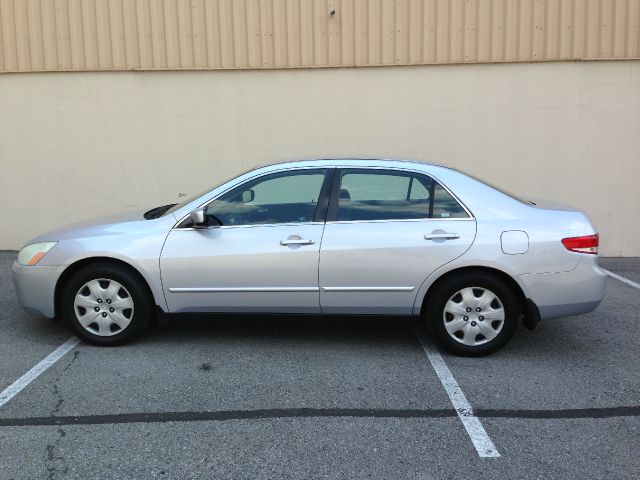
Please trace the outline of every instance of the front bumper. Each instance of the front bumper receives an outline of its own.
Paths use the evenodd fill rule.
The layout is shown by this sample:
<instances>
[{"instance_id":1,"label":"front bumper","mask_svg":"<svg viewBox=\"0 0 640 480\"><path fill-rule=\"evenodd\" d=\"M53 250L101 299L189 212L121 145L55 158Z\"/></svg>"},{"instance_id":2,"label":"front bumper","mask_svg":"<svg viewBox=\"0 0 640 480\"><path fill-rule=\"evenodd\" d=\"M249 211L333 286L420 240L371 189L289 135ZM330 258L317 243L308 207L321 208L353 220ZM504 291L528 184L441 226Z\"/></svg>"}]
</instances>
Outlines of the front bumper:
<instances>
[{"instance_id":1,"label":"front bumper","mask_svg":"<svg viewBox=\"0 0 640 480\"><path fill-rule=\"evenodd\" d=\"M596 309L603 299L605 294L607 274L598 266L597 257L592 256L581 258L574 270L568 272L518 275L518 278L526 285L527 295L535 304L538 308L541 319L545 319L576 315L590 312Z\"/></svg>"},{"instance_id":2,"label":"front bumper","mask_svg":"<svg viewBox=\"0 0 640 480\"><path fill-rule=\"evenodd\" d=\"M12 279L16 291L19 304L29 313L36 315L40 314L46 317L53 318L55 314L55 286L60 274L61 267L55 266L23 266L14 261L12 268Z\"/></svg>"}]
</instances>

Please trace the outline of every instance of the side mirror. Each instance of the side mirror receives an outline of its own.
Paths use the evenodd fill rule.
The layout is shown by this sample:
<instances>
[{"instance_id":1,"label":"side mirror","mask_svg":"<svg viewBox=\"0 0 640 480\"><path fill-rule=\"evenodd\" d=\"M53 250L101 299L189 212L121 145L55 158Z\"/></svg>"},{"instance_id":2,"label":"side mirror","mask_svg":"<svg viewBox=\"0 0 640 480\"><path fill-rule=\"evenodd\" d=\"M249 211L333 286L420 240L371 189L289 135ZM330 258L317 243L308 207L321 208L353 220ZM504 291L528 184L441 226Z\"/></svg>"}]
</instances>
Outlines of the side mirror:
<instances>
[{"instance_id":1,"label":"side mirror","mask_svg":"<svg viewBox=\"0 0 640 480\"><path fill-rule=\"evenodd\" d=\"M244 203L248 203L254 200L255 198L255 191L252 189L248 189L250 190L243 191L241 195L241 202Z\"/></svg>"},{"instance_id":2,"label":"side mirror","mask_svg":"<svg viewBox=\"0 0 640 480\"><path fill-rule=\"evenodd\" d=\"M189 213L189 216L193 223L195 228L207 226L205 224L205 215L204 208L199 208L194 210Z\"/></svg>"},{"instance_id":3,"label":"side mirror","mask_svg":"<svg viewBox=\"0 0 640 480\"><path fill-rule=\"evenodd\" d=\"M190 218L193 223L193 228L206 228L212 225L218 226L222 226L223 224L222 220L210 213L205 215L205 208L199 208L188 213Z\"/></svg>"}]
</instances>

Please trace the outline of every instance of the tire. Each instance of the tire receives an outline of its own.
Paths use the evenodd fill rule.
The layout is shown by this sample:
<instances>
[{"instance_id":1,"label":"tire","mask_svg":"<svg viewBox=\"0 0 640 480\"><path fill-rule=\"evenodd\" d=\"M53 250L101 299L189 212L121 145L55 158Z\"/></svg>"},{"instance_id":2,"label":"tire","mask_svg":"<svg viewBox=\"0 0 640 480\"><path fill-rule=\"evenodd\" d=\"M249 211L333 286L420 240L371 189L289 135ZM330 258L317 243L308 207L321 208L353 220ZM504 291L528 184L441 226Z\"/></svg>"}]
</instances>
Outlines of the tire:
<instances>
[{"instance_id":1,"label":"tire","mask_svg":"<svg viewBox=\"0 0 640 480\"><path fill-rule=\"evenodd\" d=\"M72 276L62 290L61 309L64 318L75 335L85 342L97 346L113 346L128 343L142 334L149 325L154 315L153 302L147 286L139 276L124 268L105 263L96 263L82 268Z\"/></svg>"},{"instance_id":2,"label":"tire","mask_svg":"<svg viewBox=\"0 0 640 480\"><path fill-rule=\"evenodd\" d=\"M426 327L437 343L454 354L465 356L483 356L495 352L506 344L515 333L520 312L515 294L501 279L488 272L474 272L455 274L436 285L434 291L428 293L427 304L424 310Z\"/></svg>"}]
</instances>

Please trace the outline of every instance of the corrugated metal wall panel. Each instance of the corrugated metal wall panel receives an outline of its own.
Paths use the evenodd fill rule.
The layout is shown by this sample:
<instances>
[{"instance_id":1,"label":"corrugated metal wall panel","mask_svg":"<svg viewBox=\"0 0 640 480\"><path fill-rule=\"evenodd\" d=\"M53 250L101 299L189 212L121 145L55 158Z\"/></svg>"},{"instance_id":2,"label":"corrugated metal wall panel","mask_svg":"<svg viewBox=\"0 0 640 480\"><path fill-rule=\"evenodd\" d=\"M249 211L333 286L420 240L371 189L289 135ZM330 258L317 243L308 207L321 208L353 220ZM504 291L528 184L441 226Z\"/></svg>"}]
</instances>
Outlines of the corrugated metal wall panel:
<instances>
[{"instance_id":1,"label":"corrugated metal wall panel","mask_svg":"<svg viewBox=\"0 0 640 480\"><path fill-rule=\"evenodd\" d=\"M349 66L478 62L502 62L626 58L638 58L640 54L640 0L0 0L0 72L82 70L265 68Z\"/></svg>"}]
</instances>

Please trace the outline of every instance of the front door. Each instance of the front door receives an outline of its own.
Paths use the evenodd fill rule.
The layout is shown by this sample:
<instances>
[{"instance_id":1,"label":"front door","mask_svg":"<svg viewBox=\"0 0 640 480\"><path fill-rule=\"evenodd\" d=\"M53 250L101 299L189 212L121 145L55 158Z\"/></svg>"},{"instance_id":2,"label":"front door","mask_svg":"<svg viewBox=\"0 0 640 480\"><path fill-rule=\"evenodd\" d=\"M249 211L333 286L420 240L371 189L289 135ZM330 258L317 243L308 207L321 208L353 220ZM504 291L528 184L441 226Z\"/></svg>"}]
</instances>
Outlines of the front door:
<instances>
[{"instance_id":1,"label":"front door","mask_svg":"<svg viewBox=\"0 0 640 480\"><path fill-rule=\"evenodd\" d=\"M319 200L330 186L324 179L331 170L314 168L289 170L252 179L222 195L205 207L205 217L210 225L206 228L194 228L187 225L170 231L160 258L163 287L170 312L246 312L319 313L318 261L326 211L322 212Z\"/></svg>"},{"instance_id":2,"label":"front door","mask_svg":"<svg viewBox=\"0 0 640 480\"><path fill-rule=\"evenodd\" d=\"M319 278L321 305L323 313L400 314L411 314L417 293L424 280L436 269L463 254L473 242L476 230L475 220L442 186L424 174L398 170L349 168L337 171L321 249Z\"/></svg>"}]
</instances>

